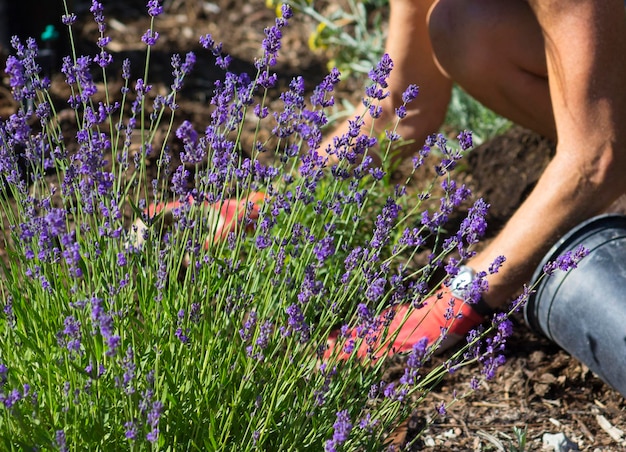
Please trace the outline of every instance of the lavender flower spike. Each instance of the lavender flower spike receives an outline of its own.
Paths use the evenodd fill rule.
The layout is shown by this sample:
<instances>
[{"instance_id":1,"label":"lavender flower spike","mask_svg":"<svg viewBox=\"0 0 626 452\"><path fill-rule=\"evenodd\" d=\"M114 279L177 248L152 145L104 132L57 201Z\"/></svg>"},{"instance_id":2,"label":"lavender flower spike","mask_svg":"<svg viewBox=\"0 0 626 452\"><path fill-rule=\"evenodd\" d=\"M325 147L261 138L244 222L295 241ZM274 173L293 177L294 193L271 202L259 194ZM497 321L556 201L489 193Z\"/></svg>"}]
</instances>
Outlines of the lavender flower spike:
<instances>
[{"instance_id":1,"label":"lavender flower spike","mask_svg":"<svg viewBox=\"0 0 626 452\"><path fill-rule=\"evenodd\" d=\"M338 447L345 443L349 437L352 428L352 424L347 410L343 410L338 412L337 413L337 419L333 426L334 430L333 437L325 443L325 452L336 452Z\"/></svg>"},{"instance_id":2,"label":"lavender flower spike","mask_svg":"<svg viewBox=\"0 0 626 452\"><path fill-rule=\"evenodd\" d=\"M150 0L147 2L148 14L152 17L154 17L159 15L163 13L164 10L162 4L161 6L159 0Z\"/></svg>"}]
</instances>

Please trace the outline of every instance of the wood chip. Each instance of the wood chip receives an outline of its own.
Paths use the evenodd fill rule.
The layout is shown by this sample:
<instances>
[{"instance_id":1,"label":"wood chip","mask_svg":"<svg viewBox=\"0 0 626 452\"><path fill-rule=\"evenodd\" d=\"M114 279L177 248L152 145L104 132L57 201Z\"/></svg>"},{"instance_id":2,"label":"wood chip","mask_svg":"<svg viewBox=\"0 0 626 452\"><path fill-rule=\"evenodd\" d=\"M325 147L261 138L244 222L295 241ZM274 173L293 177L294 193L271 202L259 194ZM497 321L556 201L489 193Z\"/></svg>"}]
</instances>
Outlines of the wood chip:
<instances>
[{"instance_id":1,"label":"wood chip","mask_svg":"<svg viewBox=\"0 0 626 452\"><path fill-rule=\"evenodd\" d=\"M603 409L606 409L606 405L604 404L600 401L596 399L595 398L594 402L597 406Z\"/></svg>"},{"instance_id":2,"label":"wood chip","mask_svg":"<svg viewBox=\"0 0 626 452\"><path fill-rule=\"evenodd\" d=\"M113 30L126 33L129 27L125 24L114 18L110 18L112 19L109 19L108 24Z\"/></svg>"},{"instance_id":3,"label":"wood chip","mask_svg":"<svg viewBox=\"0 0 626 452\"><path fill-rule=\"evenodd\" d=\"M509 408L511 404L503 403L495 403L480 401L476 401L478 402L472 402L472 406L482 407L493 408Z\"/></svg>"},{"instance_id":4,"label":"wood chip","mask_svg":"<svg viewBox=\"0 0 626 452\"><path fill-rule=\"evenodd\" d=\"M546 405L550 406L559 407L561 406L561 401L559 400L543 399L540 401Z\"/></svg>"},{"instance_id":5,"label":"wood chip","mask_svg":"<svg viewBox=\"0 0 626 452\"><path fill-rule=\"evenodd\" d=\"M554 418L550 417L548 421L557 427L561 427L561 422Z\"/></svg>"},{"instance_id":6,"label":"wood chip","mask_svg":"<svg viewBox=\"0 0 626 452\"><path fill-rule=\"evenodd\" d=\"M624 435L624 432L620 429L614 426L602 415L596 415L596 420L601 428L616 442L621 442Z\"/></svg>"},{"instance_id":7,"label":"wood chip","mask_svg":"<svg viewBox=\"0 0 626 452\"><path fill-rule=\"evenodd\" d=\"M476 432L478 436L482 437L484 439L493 445L497 450L501 452L505 452L506 450L502 442L492 435L482 430L480 430Z\"/></svg>"},{"instance_id":8,"label":"wood chip","mask_svg":"<svg viewBox=\"0 0 626 452\"><path fill-rule=\"evenodd\" d=\"M577 423L579 427L583 433L587 438L591 444L594 444L595 440L594 436L591 432L587 426L581 419L579 419L581 418L574 413L573 412L572 417Z\"/></svg>"}]
</instances>

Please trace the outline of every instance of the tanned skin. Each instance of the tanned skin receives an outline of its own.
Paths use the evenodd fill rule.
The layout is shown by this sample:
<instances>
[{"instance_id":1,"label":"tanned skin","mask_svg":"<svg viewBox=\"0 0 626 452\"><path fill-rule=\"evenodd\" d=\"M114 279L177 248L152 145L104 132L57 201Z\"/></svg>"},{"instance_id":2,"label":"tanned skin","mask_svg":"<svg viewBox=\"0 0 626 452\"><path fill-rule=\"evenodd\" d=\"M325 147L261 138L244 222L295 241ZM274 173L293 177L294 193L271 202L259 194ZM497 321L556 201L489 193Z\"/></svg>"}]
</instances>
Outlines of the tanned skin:
<instances>
[{"instance_id":1,"label":"tanned skin","mask_svg":"<svg viewBox=\"0 0 626 452\"><path fill-rule=\"evenodd\" d=\"M410 83L420 86L420 94L408 107L408 115L400 124L398 132L404 139L422 143L429 134L435 133L444 120L453 80L490 109L557 142L556 154L543 173L534 189L493 241L467 264L478 271L485 270L500 254L508 259L499 272L488 277L489 289L483 298L494 308L501 307L527 282L543 256L557 239L580 222L604 211L626 190L626 16L622 0L390 0L390 22L386 51L395 63L389 82L391 96L384 100L384 116L375 123L382 129L393 120L394 108L400 104L402 92ZM409 157L415 148L409 145L401 149L400 158ZM342 124L331 136L346 130L348 124Z\"/></svg>"}]
</instances>

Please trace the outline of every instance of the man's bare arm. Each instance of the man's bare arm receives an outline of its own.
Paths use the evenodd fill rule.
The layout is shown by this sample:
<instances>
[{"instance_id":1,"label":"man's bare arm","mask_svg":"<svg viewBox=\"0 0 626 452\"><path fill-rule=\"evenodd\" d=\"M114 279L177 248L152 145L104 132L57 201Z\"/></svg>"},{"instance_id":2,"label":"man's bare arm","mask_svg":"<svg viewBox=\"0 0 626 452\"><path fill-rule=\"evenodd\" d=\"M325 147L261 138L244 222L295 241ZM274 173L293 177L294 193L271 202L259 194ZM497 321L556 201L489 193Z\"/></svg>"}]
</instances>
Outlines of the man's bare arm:
<instances>
[{"instance_id":1,"label":"man's bare arm","mask_svg":"<svg viewBox=\"0 0 626 452\"><path fill-rule=\"evenodd\" d=\"M494 241L469 264L476 269L486 269L497 255L506 255L508 264L500 272L489 279L490 289L485 298L493 307L502 304L529 279L534 269L549 247L566 231L581 221L603 211L626 190L626 94L623 77L626 72L626 17L623 3L618 0L531 0L530 4L542 28L545 41L550 91L558 138L556 155L540 178L536 187Z\"/></svg>"}]
</instances>

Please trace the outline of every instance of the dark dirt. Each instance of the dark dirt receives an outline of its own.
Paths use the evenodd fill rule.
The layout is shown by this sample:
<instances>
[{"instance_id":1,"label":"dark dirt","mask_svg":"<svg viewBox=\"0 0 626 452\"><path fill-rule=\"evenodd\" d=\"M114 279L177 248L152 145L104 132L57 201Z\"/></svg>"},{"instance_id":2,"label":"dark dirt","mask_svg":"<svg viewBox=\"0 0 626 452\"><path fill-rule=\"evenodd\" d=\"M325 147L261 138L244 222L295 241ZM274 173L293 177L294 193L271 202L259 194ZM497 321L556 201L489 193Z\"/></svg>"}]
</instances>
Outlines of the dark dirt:
<instances>
[{"instance_id":1,"label":"dark dirt","mask_svg":"<svg viewBox=\"0 0 626 452\"><path fill-rule=\"evenodd\" d=\"M475 368L462 368L447 378L396 432L397 444L414 437L425 419L432 423L411 450L463 451L478 450L508 450L509 441L515 445L513 427L527 428L528 450L541 450L544 433L563 433L583 451L626 451L626 402L622 396L599 380L584 366L546 339L532 332L520 317L515 319L517 327L507 352L507 364L500 369L495 379L485 384L475 393L451 405L445 418L437 417L435 407L440 401L451 402L454 391L464 393ZM152 56L152 84L170 83L170 53L198 50L197 37L208 32L224 44L224 51L234 57L233 71L254 73L253 62L258 55L264 27L272 24L275 16L260 0L218 0L214 3L185 0L171 0L166 13L157 19L156 26L162 37ZM554 151L554 144L531 132L516 127L473 150L466 161L467 168L458 176L474 190L476 196L484 196L492 206L488 220L492 236L504 224L532 188ZM312 24L296 16L285 33L278 71L281 83L287 83L295 75L304 75L309 87L315 86L326 72L326 58L308 50L307 40ZM108 32L113 38L110 47L118 61L127 56L136 63L135 69L140 70L144 56L138 43L141 35L149 26L143 12L143 1L103 1L110 21ZM179 120L188 119L202 125L208 115L207 99L213 81L223 75L214 69L213 62L198 51L198 62L193 76L187 83L181 104ZM81 54L92 53L97 30L87 15L77 45ZM345 80L336 95L354 101L358 99L360 84L354 80ZM0 115L5 118L16 106L9 99L5 80L0 89ZM73 118L69 115L65 126L71 130ZM68 96L58 87L58 99Z\"/></svg>"}]
</instances>

